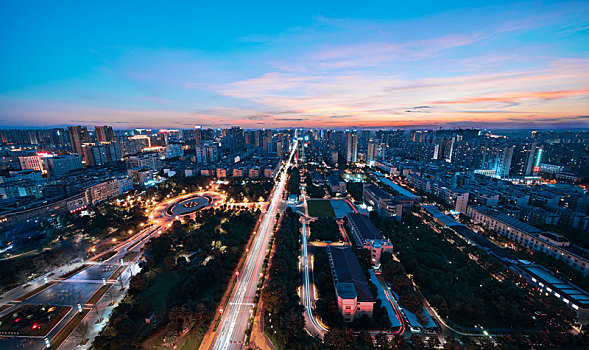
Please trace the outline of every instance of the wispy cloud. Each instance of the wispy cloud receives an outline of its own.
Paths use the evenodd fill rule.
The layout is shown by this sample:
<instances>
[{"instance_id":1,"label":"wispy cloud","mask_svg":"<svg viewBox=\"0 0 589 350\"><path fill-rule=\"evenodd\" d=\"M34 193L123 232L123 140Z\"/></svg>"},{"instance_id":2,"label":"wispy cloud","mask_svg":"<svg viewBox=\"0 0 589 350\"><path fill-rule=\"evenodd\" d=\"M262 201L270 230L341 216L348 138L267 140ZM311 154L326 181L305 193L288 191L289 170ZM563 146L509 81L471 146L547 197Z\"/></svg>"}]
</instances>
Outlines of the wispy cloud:
<instances>
[{"instance_id":1,"label":"wispy cloud","mask_svg":"<svg viewBox=\"0 0 589 350\"><path fill-rule=\"evenodd\" d=\"M573 90L551 91L528 92L499 96L483 96L471 97L457 100L439 101L431 102L435 104L474 104L484 102L498 102L511 104L524 99L542 99L547 100L570 97L571 96L585 95L589 96L589 88L585 89Z\"/></svg>"},{"instance_id":2,"label":"wispy cloud","mask_svg":"<svg viewBox=\"0 0 589 350\"><path fill-rule=\"evenodd\" d=\"M195 125L290 126L345 126L388 127L468 124L497 125L508 123L547 125L558 122L584 124L589 107L589 58L581 36L587 32L586 19L581 14L589 7L554 4L545 9L541 6L491 6L470 11L452 11L400 19L383 16L379 19L317 16L313 22L276 31L239 33L232 41L223 42L229 47L208 50L190 41L179 46L123 47L115 54L105 54L102 49L84 49L100 63L89 72L73 77L68 76L0 94L0 117L7 120L1 124L53 125L67 122L159 127Z\"/></svg>"}]
</instances>

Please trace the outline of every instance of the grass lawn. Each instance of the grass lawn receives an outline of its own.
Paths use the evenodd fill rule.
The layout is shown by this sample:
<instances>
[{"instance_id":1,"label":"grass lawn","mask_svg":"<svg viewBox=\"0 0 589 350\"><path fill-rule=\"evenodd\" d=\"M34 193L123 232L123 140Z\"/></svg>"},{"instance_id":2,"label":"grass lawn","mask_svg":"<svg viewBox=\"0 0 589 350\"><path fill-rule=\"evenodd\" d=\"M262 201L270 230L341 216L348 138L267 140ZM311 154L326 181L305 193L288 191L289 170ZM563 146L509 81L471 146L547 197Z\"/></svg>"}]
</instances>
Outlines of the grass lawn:
<instances>
[{"instance_id":1,"label":"grass lawn","mask_svg":"<svg viewBox=\"0 0 589 350\"><path fill-rule=\"evenodd\" d=\"M90 265L82 265L70 271L59 277L59 278L64 279L66 279L70 277L84 269Z\"/></svg>"},{"instance_id":2,"label":"grass lawn","mask_svg":"<svg viewBox=\"0 0 589 350\"><path fill-rule=\"evenodd\" d=\"M3 332L15 332L22 336L45 336L67 313L72 308L68 306L34 305L25 305L20 307L13 312L5 315L0 319L0 334Z\"/></svg>"},{"instance_id":3,"label":"grass lawn","mask_svg":"<svg viewBox=\"0 0 589 350\"><path fill-rule=\"evenodd\" d=\"M100 287L91 297L86 303L87 304L95 305L102 297L106 292L111 285L112 284L108 284Z\"/></svg>"},{"instance_id":4,"label":"grass lawn","mask_svg":"<svg viewBox=\"0 0 589 350\"><path fill-rule=\"evenodd\" d=\"M14 305L7 304L9 305L4 305L0 306L0 312L1 312L13 306Z\"/></svg>"},{"instance_id":5,"label":"grass lawn","mask_svg":"<svg viewBox=\"0 0 589 350\"><path fill-rule=\"evenodd\" d=\"M334 217L335 215L333 208L329 200L307 200L309 216L314 217Z\"/></svg>"},{"instance_id":6,"label":"grass lawn","mask_svg":"<svg viewBox=\"0 0 589 350\"><path fill-rule=\"evenodd\" d=\"M120 277L126 268L125 266L122 266L118 268L117 269L108 279L111 280L115 280Z\"/></svg>"}]
</instances>

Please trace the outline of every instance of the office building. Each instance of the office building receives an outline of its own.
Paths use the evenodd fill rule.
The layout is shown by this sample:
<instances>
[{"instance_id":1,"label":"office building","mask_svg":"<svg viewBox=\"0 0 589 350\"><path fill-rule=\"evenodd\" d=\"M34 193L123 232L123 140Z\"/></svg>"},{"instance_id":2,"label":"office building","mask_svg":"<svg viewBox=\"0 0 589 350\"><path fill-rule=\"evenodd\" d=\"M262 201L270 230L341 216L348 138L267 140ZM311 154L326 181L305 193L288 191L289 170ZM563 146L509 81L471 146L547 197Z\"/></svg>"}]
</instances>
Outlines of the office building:
<instances>
[{"instance_id":1,"label":"office building","mask_svg":"<svg viewBox=\"0 0 589 350\"><path fill-rule=\"evenodd\" d=\"M380 216L389 217L393 217L400 221L402 217L403 205L394 199L393 196L373 184L364 184L363 189L363 193L364 203L373 208Z\"/></svg>"},{"instance_id":2,"label":"office building","mask_svg":"<svg viewBox=\"0 0 589 350\"><path fill-rule=\"evenodd\" d=\"M44 171L44 167L43 156L41 155L33 155L31 156L20 156L18 157L21 168L21 169L25 170L29 170Z\"/></svg>"},{"instance_id":3,"label":"office building","mask_svg":"<svg viewBox=\"0 0 589 350\"><path fill-rule=\"evenodd\" d=\"M219 147L217 143L213 141L202 141L197 144L196 149L196 163L201 164L205 164L217 162L219 158Z\"/></svg>"},{"instance_id":4,"label":"office building","mask_svg":"<svg viewBox=\"0 0 589 350\"><path fill-rule=\"evenodd\" d=\"M328 246L326 249L328 256L337 299L338 309L342 315L345 322L351 322L363 316L372 317L375 300L366 280L364 274L352 248L348 247L336 247Z\"/></svg>"},{"instance_id":5,"label":"office building","mask_svg":"<svg viewBox=\"0 0 589 350\"><path fill-rule=\"evenodd\" d=\"M83 153L82 145L86 143L90 142L87 127L83 126L68 126L68 131L72 152L77 154L82 155Z\"/></svg>"},{"instance_id":6,"label":"office building","mask_svg":"<svg viewBox=\"0 0 589 350\"><path fill-rule=\"evenodd\" d=\"M552 232L544 232L538 228L525 223L505 214L483 206L469 206L467 210L467 216L470 217L475 224L479 224L487 229L492 230L516 242L524 245L533 250L539 251L564 261L569 265L586 275L589 273L589 251L571 243L562 235Z\"/></svg>"},{"instance_id":7,"label":"office building","mask_svg":"<svg viewBox=\"0 0 589 350\"><path fill-rule=\"evenodd\" d=\"M352 234L352 238L357 246L362 247L371 251L371 260L372 264L375 268L379 268L380 264L380 258L382 253L392 253L393 247L392 243L387 239L383 237L367 215L356 213L349 213L344 217L349 229Z\"/></svg>"},{"instance_id":8,"label":"office building","mask_svg":"<svg viewBox=\"0 0 589 350\"><path fill-rule=\"evenodd\" d=\"M110 142L114 141L114 134L112 126L96 126L95 129L95 134L96 142Z\"/></svg>"},{"instance_id":9,"label":"office building","mask_svg":"<svg viewBox=\"0 0 589 350\"><path fill-rule=\"evenodd\" d=\"M347 131L346 134L345 152L346 160L347 163L356 163L357 161L358 145L358 135L356 131Z\"/></svg>"},{"instance_id":10,"label":"office building","mask_svg":"<svg viewBox=\"0 0 589 350\"><path fill-rule=\"evenodd\" d=\"M589 324L589 293L575 285L558 277L542 266L530 263L522 260L521 263L512 268L531 283L537 287L541 293L545 293L554 297L563 302L575 312L577 319L577 323L581 325L585 325Z\"/></svg>"},{"instance_id":11,"label":"office building","mask_svg":"<svg viewBox=\"0 0 589 350\"><path fill-rule=\"evenodd\" d=\"M81 156L77 154L69 154L71 155L49 156L44 158L44 167L46 170L49 178L56 178L61 177L65 175L70 171L83 168Z\"/></svg>"}]
</instances>

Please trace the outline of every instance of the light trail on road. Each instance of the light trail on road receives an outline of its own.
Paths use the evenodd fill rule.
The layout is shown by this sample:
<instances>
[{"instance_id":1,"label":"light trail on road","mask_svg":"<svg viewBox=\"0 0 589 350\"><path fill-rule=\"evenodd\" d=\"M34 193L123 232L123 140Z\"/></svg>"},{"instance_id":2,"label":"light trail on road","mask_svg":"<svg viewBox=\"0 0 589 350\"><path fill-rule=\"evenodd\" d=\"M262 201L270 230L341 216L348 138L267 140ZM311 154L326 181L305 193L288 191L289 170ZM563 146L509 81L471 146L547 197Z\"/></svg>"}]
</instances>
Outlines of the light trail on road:
<instances>
[{"instance_id":1,"label":"light trail on road","mask_svg":"<svg viewBox=\"0 0 589 350\"><path fill-rule=\"evenodd\" d=\"M304 270L304 276L303 303L305 308L306 316L307 320L309 321L307 326L313 329L309 331L314 335L318 335L322 338L324 334L328 331L325 327L318 322L313 315L313 305L311 299L310 274L309 267L309 261L308 256L307 245L306 218L303 218L302 239L302 254ZM306 198L305 200L305 209L306 207Z\"/></svg>"},{"instance_id":2,"label":"light trail on road","mask_svg":"<svg viewBox=\"0 0 589 350\"><path fill-rule=\"evenodd\" d=\"M250 254L246 257L246 261L239 274L236 287L233 292L230 298L230 302L222 315L219 327L220 331L214 336L212 348L216 350L223 350L231 348L242 348L245 344L245 331L247 327L254 297L257 289L258 277L261 271L267 247L271 237L273 228L285 188L286 182L288 178L287 171L290 167L293 156L297 148L297 141L296 138L287 162L283 166L280 173L281 174L275 186L267 211L264 215L263 221L257 233L253 246L250 250Z\"/></svg>"}]
</instances>

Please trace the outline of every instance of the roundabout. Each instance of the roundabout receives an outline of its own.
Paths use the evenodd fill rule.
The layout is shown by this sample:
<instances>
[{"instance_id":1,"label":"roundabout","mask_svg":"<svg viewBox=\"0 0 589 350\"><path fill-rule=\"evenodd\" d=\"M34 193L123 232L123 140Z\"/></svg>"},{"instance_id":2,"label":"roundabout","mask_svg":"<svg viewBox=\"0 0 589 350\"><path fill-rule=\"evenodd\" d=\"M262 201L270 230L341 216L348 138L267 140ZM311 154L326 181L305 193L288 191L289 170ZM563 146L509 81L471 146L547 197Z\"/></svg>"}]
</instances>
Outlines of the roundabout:
<instances>
[{"instance_id":1,"label":"roundabout","mask_svg":"<svg viewBox=\"0 0 589 350\"><path fill-rule=\"evenodd\" d=\"M187 215L191 215L191 216L201 209L211 207L218 207L225 202L225 195L212 191L207 191L205 192L198 192L190 193L173 198L159 204L154 210L150 216L150 218L155 220L160 224L168 224L178 217Z\"/></svg>"},{"instance_id":2,"label":"roundabout","mask_svg":"<svg viewBox=\"0 0 589 350\"><path fill-rule=\"evenodd\" d=\"M213 200L211 196L207 195L195 195L188 198L179 201L173 205L169 206L167 210L167 215L183 215L192 213L199 210L204 207L209 206Z\"/></svg>"}]
</instances>

